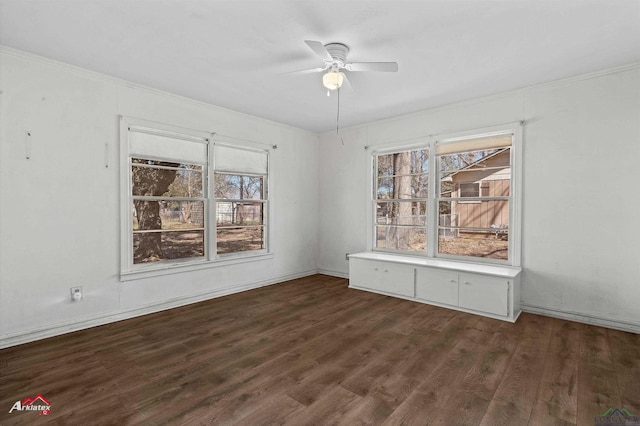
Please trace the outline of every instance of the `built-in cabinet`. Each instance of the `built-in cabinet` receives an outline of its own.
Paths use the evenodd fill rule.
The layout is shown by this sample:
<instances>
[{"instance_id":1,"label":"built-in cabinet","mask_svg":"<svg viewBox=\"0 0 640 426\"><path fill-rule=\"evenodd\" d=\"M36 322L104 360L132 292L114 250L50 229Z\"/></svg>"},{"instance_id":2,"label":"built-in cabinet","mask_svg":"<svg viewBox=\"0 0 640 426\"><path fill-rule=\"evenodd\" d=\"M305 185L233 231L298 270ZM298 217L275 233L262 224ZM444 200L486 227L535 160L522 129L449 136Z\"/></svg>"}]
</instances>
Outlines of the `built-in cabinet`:
<instances>
[{"instance_id":1,"label":"built-in cabinet","mask_svg":"<svg viewBox=\"0 0 640 426\"><path fill-rule=\"evenodd\" d=\"M352 288L361 289L478 314L514 322L520 313L520 269L514 267L487 265L436 259L431 259L368 252L349 255L350 272L348 285Z\"/></svg>"},{"instance_id":2,"label":"built-in cabinet","mask_svg":"<svg viewBox=\"0 0 640 426\"><path fill-rule=\"evenodd\" d=\"M372 290L392 293L398 295L414 297L414 270L413 266L373 260L368 260L352 259L350 265L350 267L359 284Z\"/></svg>"}]
</instances>

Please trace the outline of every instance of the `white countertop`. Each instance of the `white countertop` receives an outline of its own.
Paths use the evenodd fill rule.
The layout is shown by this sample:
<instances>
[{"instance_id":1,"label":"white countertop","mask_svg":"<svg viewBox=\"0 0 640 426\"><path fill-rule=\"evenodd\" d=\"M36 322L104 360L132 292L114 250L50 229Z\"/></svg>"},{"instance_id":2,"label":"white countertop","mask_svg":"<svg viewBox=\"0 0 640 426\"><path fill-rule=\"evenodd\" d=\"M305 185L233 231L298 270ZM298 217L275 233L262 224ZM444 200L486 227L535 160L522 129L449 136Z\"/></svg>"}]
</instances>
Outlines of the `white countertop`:
<instances>
[{"instance_id":1,"label":"white countertop","mask_svg":"<svg viewBox=\"0 0 640 426\"><path fill-rule=\"evenodd\" d=\"M350 259L360 259L390 262L410 265L414 266L431 267L435 268L455 270L463 272L477 273L508 278L515 278L522 272L521 268L517 267L498 265L492 265L458 261L393 254L376 252L362 252L348 255Z\"/></svg>"}]
</instances>

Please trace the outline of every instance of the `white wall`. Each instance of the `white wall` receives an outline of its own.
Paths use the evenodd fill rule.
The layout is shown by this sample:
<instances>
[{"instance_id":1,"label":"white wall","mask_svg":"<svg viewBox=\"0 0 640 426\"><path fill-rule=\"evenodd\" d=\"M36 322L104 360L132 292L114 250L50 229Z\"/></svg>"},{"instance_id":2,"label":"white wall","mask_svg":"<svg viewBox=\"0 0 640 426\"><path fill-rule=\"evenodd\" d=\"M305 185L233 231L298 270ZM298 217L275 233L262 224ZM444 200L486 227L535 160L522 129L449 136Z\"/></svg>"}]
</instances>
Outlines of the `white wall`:
<instances>
[{"instance_id":1,"label":"white wall","mask_svg":"<svg viewBox=\"0 0 640 426\"><path fill-rule=\"evenodd\" d=\"M316 272L318 203L317 135L297 129L121 81L9 49L0 50L0 122L0 347L144 313ZM120 282L119 155L119 114L278 145L271 155L271 200L274 213L271 232L272 259L126 282ZM77 303L70 302L70 287L80 285L84 288L84 301ZM31 159L25 159L25 134L31 132Z\"/></svg>"},{"instance_id":2,"label":"white wall","mask_svg":"<svg viewBox=\"0 0 640 426\"><path fill-rule=\"evenodd\" d=\"M364 147L517 121L524 119L523 240L523 304L525 310L640 331L640 195L640 70L635 66L560 81L472 101L375 122L343 131L344 146L336 140L335 132L320 136L320 203L321 207L319 269L339 275L349 273L345 253L367 250L367 206L369 182L369 153Z\"/></svg>"},{"instance_id":3,"label":"white wall","mask_svg":"<svg viewBox=\"0 0 640 426\"><path fill-rule=\"evenodd\" d=\"M524 129L523 304L528 310L640 331L640 242L638 185L640 174L640 68L632 67L561 81L363 125L341 131L344 144L332 133L319 135L143 87L8 49L0 52L0 347L6 346L316 272L347 276L349 267L344 254L367 250L367 206L369 182L369 153L364 147L527 119ZM272 242L273 259L125 282L119 280L120 235L118 114L279 145L271 157ZM83 285L86 299L79 303L70 302L69 287ZM25 134L32 132L31 159L25 159ZM105 160L105 143L110 147Z\"/></svg>"}]
</instances>

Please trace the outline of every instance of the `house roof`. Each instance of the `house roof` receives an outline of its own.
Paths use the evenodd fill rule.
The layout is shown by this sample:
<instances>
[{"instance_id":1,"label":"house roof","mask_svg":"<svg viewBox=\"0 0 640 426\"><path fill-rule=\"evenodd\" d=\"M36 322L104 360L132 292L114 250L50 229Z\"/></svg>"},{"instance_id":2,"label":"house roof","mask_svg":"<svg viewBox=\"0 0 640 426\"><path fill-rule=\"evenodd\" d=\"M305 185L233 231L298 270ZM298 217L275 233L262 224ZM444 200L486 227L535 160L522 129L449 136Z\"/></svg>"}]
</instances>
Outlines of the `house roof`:
<instances>
[{"instance_id":1,"label":"house roof","mask_svg":"<svg viewBox=\"0 0 640 426\"><path fill-rule=\"evenodd\" d=\"M510 150L510 147L506 147L500 149L493 153L476 161L461 169L455 171L449 174L440 180L445 181L451 181L455 175L459 173L464 171L468 171L472 169L476 166L490 159L498 156ZM505 166L500 169L505 169L511 166ZM483 170L483 168L478 168L479 171Z\"/></svg>"}]
</instances>

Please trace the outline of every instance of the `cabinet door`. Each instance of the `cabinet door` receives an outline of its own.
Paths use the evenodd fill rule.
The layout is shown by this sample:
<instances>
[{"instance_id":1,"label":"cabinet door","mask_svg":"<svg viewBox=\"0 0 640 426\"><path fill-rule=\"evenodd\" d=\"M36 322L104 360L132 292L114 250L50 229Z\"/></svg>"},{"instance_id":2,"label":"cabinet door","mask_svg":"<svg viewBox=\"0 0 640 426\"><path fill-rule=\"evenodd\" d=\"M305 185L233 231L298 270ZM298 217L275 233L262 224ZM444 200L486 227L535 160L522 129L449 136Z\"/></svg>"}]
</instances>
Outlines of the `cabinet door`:
<instances>
[{"instance_id":1,"label":"cabinet door","mask_svg":"<svg viewBox=\"0 0 640 426\"><path fill-rule=\"evenodd\" d=\"M458 306L458 273L454 271L442 270L427 268L416 268L416 297L423 300L446 304L454 306Z\"/></svg>"},{"instance_id":2,"label":"cabinet door","mask_svg":"<svg viewBox=\"0 0 640 426\"><path fill-rule=\"evenodd\" d=\"M350 285L358 287L364 288L406 296L414 297L414 268L410 266L391 263L358 259L350 259Z\"/></svg>"},{"instance_id":3,"label":"cabinet door","mask_svg":"<svg viewBox=\"0 0 640 426\"><path fill-rule=\"evenodd\" d=\"M508 308L509 280L503 278L463 273L459 273L459 306L465 308L502 316L508 316Z\"/></svg>"}]
</instances>

